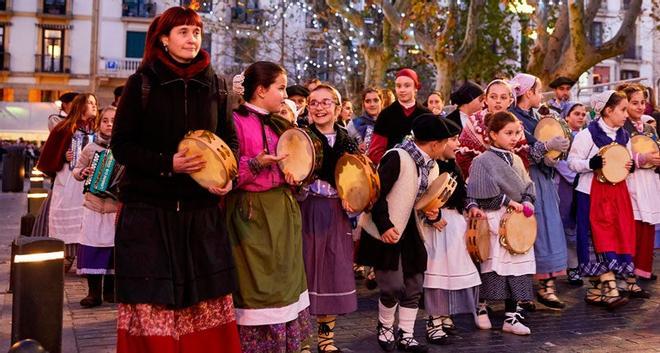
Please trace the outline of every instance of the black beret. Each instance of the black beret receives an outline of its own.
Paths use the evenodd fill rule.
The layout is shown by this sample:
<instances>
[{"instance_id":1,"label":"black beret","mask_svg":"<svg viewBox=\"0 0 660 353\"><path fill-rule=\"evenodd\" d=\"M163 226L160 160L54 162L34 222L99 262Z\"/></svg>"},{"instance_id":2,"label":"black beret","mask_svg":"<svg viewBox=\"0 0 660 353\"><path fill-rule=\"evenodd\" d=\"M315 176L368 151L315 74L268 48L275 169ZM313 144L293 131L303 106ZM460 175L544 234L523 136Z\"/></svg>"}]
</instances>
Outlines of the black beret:
<instances>
[{"instance_id":1,"label":"black beret","mask_svg":"<svg viewBox=\"0 0 660 353\"><path fill-rule=\"evenodd\" d=\"M475 83L471 81L466 81L462 86L458 88L455 92L451 93L450 98L451 103L459 106L470 103L474 99L482 95L484 92L480 86Z\"/></svg>"},{"instance_id":2,"label":"black beret","mask_svg":"<svg viewBox=\"0 0 660 353\"><path fill-rule=\"evenodd\" d=\"M563 76L560 76L551 82L549 85L550 88L555 89L562 85L568 85L572 87L575 83L575 81Z\"/></svg>"},{"instance_id":3,"label":"black beret","mask_svg":"<svg viewBox=\"0 0 660 353\"><path fill-rule=\"evenodd\" d=\"M58 100L59 100L63 103L68 103L72 102L75 97L80 93L76 92L68 92L61 95Z\"/></svg>"},{"instance_id":4,"label":"black beret","mask_svg":"<svg viewBox=\"0 0 660 353\"><path fill-rule=\"evenodd\" d=\"M309 96L310 92L306 87L299 85L293 85L286 88L286 92L288 97L295 96L301 96L306 98Z\"/></svg>"},{"instance_id":5,"label":"black beret","mask_svg":"<svg viewBox=\"0 0 660 353\"><path fill-rule=\"evenodd\" d=\"M412 123L412 130L415 140L420 141L433 141L446 139L460 134L461 128L457 124L450 120L431 113L425 113L415 118Z\"/></svg>"}]
</instances>

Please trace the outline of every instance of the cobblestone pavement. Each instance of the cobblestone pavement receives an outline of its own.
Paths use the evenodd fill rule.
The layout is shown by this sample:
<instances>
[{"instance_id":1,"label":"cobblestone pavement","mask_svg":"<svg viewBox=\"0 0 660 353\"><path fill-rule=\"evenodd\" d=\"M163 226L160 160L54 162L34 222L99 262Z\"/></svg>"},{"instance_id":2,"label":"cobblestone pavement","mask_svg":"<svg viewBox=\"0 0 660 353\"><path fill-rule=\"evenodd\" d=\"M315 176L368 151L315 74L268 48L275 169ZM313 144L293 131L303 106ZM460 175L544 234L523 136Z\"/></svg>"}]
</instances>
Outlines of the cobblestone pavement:
<instances>
[{"instance_id":1,"label":"cobblestone pavement","mask_svg":"<svg viewBox=\"0 0 660 353\"><path fill-rule=\"evenodd\" d=\"M567 308L562 311L548 310L539 305L540 310L531 314L528 322L533 335L522 337L502 333L501 326L503 318L502 306L494 306L495 312L492 316L493 330L483 331L475 329L471 316L465 315L455 318L459 331L452 339L449 345L432 347L431 352L656 352L660 352L660 282L642 282L642 287L652 292L653 298L646 300L634 299L626 306L612 312L585 304L583 300L585 288L568 287L561 279L558 284L560 295L567 303ZM86 283L84 279L70 273L65 276L64 328L63 333L63 353L97 353L114 352L116 336L115 328L116 306L107 303L96 309L82 309L78 303L86 294ZM18 234L20 219L26 208L25 193L0 193L0 353L9 347L11 311L11 295L4 292L8 285L10 241ZM359 308L357 312L338 318L337 341L344 352L375 353L381 352L376 342L374 330L377 322L377 292L367 290L359 280ZM424 326L423 313L420 313L415 329L419 340L423 341ZM660 269L660 256L656 256L655 267Z\"/></svg>"}]
</instances>

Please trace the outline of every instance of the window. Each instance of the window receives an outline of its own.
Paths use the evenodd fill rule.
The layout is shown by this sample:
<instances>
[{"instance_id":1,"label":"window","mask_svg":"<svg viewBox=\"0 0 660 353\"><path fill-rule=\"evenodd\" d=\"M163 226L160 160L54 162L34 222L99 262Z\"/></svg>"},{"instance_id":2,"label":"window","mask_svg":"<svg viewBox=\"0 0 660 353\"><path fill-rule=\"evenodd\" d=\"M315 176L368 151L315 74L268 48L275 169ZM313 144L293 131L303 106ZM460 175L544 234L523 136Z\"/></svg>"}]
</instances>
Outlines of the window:
<instances>
[{"instance_id":1,"label":"window","mask_svg":"<svg viewBox=\"0 0 660 353\"><path fill-rule=\"evenodd\" d=\"M59 92L54 90L41 90L41 102L53 102L57 100L59 96Z\"/></svg>"},{"instance_id":2,"label":"window","mask_svg":"<svg viewBox=\"0 0 660 353\"><path fill-rule=\"evenodd\" d=\"M631 39L627 48L623 55L623 58L626 59L637 60L641 60L641 47L637 46L636 33L636 28L631 35Z\"/></svg>"},{"instance_id":3,"label":"window","mask_svg":"<svg viewBox=\"0 0 660 353\"><path fill-rule=\"evenodd\" d=\"M180 4L182 5L180 6L188 7L198 12L204 13L208 13L212 12L213 5L213 1L211 0L181 0Z\"/></svg>"},{"instance_id":4,"label":"window","mask_svg":"<svg viewBox=\"0 0 660 353\"><path fill-rule=\"evenodd\" d=\"M610 83L610 66L595 66L593 69L593 84L595 85L605 83ZM592 90L596 93L602 92L605 89L602 87L597 87Z\"/></svg>"},{"instance_id":5,"label":"window","mask_svg":"<svg viewBox=\"0 0 660 353\"><path fill-rule=\"evenodd\" d=\"M321 42L314 42L310 47L309 57L309 61L317 66L311 66L312 76L318 78L322 81L327 81L329 78L329 74L327 68L327 64L329 61L329 51L327 47L328 46Z\"/></svg>"},{"instance_id":6,"label":"window","mask_svg":"<svg viewBox=\"0 0 660 353\"><path fill-rule=\"evenodd\" d=\"M42 71L47 72L63 72L63 49L64 31L62 30L49 29L43 28L42 64Z\"/></svg>"},{"instance_id":7,"label":"window","mask_svg":"<svg viewBox=\"0 0 660 353\"><path fill-rule=\"evenodd\" d=\"M61 15L65 15L66 13L66 0L42 0L43 2L43 13L46 14Z\"/></svg>"},{"instance_id":8,"label":"window","mask_svg":"<svg viewBox=\"0 0 660 353\"><path fill-rule=\"evenodd\" d=\"M262 10L259 9L257 0L236 0L235 5L231 10L231 22L234 23L254 25L260 24L262 20Z\"/></svg>"},{"instance_id":9,"label":"window","mask_svg":"<svg viewBox=\"0 0 660 353\"><path fill-rule=\"evenodd\" d=\"M631 79L640 77L640 73L639 71L631 70L621 70L620 75L620 79L623 80Z\"/></svg>"},{"instance_id":10,"label":"window","mask_svg":"<svg viewBox=\"0 0 660 353\"><path fill-rule=\"evenodd\" d=\"M128 31L126 35L126 58L141 58L143 57L146 38L146 32L142 32Z\"/></svg>"},{"instance_id":11,"label":"window","mask_svg":"<svg viewBox=\"0 0 660 353\"><path fill-rule=\"evenodd\" d=\"M597 47L601 46L603 42L603 23L594 21L592 24L590 32L590 39L592 44Z\"/></svg>"},{"instance_id":12,"label":"window","mask_svg":"<svg viewBox=\"0 0 660 353\"><path fill-rule=\"evenodd\" d=\"M122 16L127 17L141 17L145 18L154 17L156 13L156 4L151 1L153 0L122 0Z\"/></svg>"},{"instance_id":13,"label":"window","mask_svg":"<svg viewBox=\"0 0 660 353\"><path fill-rule=\"evenodd\" d=\"M6 11L7 9L7 0L0 0L0 11Z\"/></svg>"}]
</instances>

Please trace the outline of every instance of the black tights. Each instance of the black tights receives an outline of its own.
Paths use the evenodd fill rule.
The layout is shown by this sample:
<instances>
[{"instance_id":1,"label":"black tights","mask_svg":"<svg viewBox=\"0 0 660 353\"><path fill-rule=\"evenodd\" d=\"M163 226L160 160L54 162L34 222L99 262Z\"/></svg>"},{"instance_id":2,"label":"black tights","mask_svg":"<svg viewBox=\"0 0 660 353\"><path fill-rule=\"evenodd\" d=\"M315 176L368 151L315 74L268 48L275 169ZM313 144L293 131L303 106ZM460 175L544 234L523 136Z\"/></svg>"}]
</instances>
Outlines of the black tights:
<instances>
[{"instance_id":1,"label":"black tights","mask_svg":"<svg viewBox=\"0 0 660 353\"><path fill-rule=\"evenodd\" d=\"M506 299L505 302L505 312L515 313L517 310L517 301L512 299Z\"/></svg>"}]
</instances>

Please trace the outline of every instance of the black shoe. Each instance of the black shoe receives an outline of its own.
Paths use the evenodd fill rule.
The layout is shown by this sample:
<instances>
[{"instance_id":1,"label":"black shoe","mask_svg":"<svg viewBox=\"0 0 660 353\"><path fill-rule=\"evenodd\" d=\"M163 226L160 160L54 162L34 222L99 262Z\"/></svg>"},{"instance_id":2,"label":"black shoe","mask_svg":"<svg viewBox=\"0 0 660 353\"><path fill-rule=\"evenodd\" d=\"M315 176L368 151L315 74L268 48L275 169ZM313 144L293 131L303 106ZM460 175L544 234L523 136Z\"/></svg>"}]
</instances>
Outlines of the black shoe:
<instances>
[{"instance_id":1,"label":"black shoe","mask_svg":"<svg viewBox=\"0 0 660 353\"><path fill-rule=\"evenodd\" d=\"M531 301L522 301L518 302L518 306L525 310L527 312L535 312L536 310L536 305L533 300L529 300Z\"/></svg>"},{"instance_id":2,"label":"black shoe","mask_svg":"<svg viewBox=\"0 0 660 353\"><path fill-rule=\"evenodd\" d=\"M385 351L389 352L395 350L397 343L397 336L395 330L394 332L394 327L387 327L383 326L383 324L379 322L377 326L377 338L379 346ZM387 338L388 334L392 336L392 340L388 339L384 341L380 339L381 334Z\"/></svg>"},{"instance_id":3,"label":"black shoe","mask_svg":"<svg viewBox=\"0 0 660 353\"><path fill-rule=\"evenodd\" d=\"M429 349L426 345L422 345L412 337L403 337L403 331L399 330L398 334L399 338L397 345L398 350L405 352L418 353L428 353Z\"/></svg>"},{"instance_id":4,"label":"black shoe","mask_svg":"<svg viewBox=\"0 0 660 353\"><path fill-rule=\"evenodd\" d=\"M556 309L561 309L565 308L565 304L562 302L558 300L553 300L549 298L545 298L539 294L537 292L537 301L545 306L549 308Z\"/></svg>"},{"instance_id":5,"label":"black shoe","mask_svg":"<svg viewBox=\"0 0 660 353\"><path fill-rule=\"evenodd\" d=\"M584 282L580 276L577 268L569 268L567 271L567 280L568 284L575 286L581 286L585 283Z\"/></svg>"},{"instance_id":6,"label":"black shoe","mask_svg":"<svg viewBox=\"0 0 660 353\"><path fill-rule=\"evenodd\" d=\"M447 334L443 329L444 325L442 324L436 326L433 322L433 317L429 317L427 320L426 335L426 339L429 344L440 345L444 345L450 343L447 338L449 338Z\"/></svg>"},{"instance_id":7,"label":"black shoe","mask_svg":"<svg viewBox=\"0 0 660 353\"><path fill-rule=\"evenodd\" d=\"M450 335L454 335L457 333L457 329L450 315L445 317L442 317L442 330L446 333Z\"/></svg>"},{"instance_id":8,"label":"black shoe","mask_svg":"<svg viewBox=\"0 0 660 353\"><path fill-rule=\"evenodd\" d=\"M628 294L629 298L646 299L647 299L651 298L651 294L647 291L643 289L642 289L638 291L628 291Z\"/></svg>"},{"instance_id":9,"label":"black shoe","mask_svg":"<svg viewBox=\"0 0 660 353\"><path fill-rule=\"evenodd\" d=\"M91 296L87 296L80 301L80 305L85 308L90 308L99 306L103 303L102 302L101 298L99 298Z\"/></svg>"}]
</instances>

